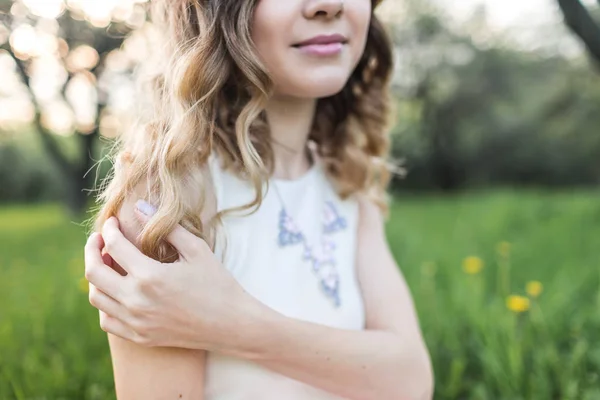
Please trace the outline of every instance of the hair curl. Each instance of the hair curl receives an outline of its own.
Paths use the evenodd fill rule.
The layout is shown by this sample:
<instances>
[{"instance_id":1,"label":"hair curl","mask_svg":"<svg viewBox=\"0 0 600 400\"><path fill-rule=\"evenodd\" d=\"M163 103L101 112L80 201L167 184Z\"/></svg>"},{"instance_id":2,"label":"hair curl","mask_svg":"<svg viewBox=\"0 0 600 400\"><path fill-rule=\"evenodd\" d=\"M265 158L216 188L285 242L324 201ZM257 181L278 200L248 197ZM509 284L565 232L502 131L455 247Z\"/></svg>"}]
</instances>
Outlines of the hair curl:
<instances>
[{"instance_id":1,"label":"hair curl","mask_svg":"<svg viewBox=\"0 0 600 400\"><path fill-rule=\"evenodd\" d=\"M149 95L142 98L149 101L146 118L142 118L116 141L112 156L115 162L112 174L98 196L99 211L95 217L95 229L99 229L105 220L118 213L126 199L142 184L148 200L157 206L157 213L142 230L139 237L141 252L163 262L173 261L176 255L164 239L178 223L205 240L212 236L225 213L246 210L253 213L263 201L262 187L274 169L274 158L264 109L274 86L252 45L250 24L257 0L226 0L216 1L186 0L155 0L150 3L152 21L164 39L151 59L139 71L138 83ZM387 128L390 111L389 86L392 70L392 44L384 28L373 13L370 24L365 52L342 91L330 97L319 99L310 136L340 197L344 199L356 193L367 194L387 215L388 209L387 186L396 167L386 160L390 146ZM205 227L200 217L206 201L204 188L207 182L199 173L213 151L217 152L224 168L251 182L256 192L253 202L235 209L221 210ZM379 1L373 0L373 10Z\"/></svg>"}]
</instances>

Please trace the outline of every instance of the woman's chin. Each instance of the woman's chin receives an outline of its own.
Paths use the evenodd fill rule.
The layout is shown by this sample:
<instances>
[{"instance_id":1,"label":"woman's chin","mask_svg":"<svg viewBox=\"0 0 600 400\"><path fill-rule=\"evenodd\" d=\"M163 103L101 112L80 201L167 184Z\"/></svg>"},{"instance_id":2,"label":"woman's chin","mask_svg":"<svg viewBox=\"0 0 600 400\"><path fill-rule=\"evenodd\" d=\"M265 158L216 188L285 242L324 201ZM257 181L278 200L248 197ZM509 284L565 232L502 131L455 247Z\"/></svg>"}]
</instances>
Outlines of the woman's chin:
<instances>
[{"instance_id":1,"label":"woman's chin","mask_svg":"<svg viewBox=\"0 0 600 400\"><path fill-rule=\"evenodd\" d=\"M344 82L344 84L333 86L328 87L326 88L322 87L317 90L318 89L315 90L314 95L315 98L324 98L333 96L337 94L342 91L344 87L346 82Z\"/></svg>"},{"instance_id":2,"label":"woman's chin","mask_svg":"<svg viewBox=\"0 0 600 400\"><path fill-rule=\"evenodd\" d=\"M331 79L320 81L316 81L312 80L300 85L295 85L295 87L279 91L279 93L284 93L289 96L299 98L311 98L316 99L329 97L338 94L346 86L347 80L343 80L339 79Z\"/></svg>"}]
</instances>

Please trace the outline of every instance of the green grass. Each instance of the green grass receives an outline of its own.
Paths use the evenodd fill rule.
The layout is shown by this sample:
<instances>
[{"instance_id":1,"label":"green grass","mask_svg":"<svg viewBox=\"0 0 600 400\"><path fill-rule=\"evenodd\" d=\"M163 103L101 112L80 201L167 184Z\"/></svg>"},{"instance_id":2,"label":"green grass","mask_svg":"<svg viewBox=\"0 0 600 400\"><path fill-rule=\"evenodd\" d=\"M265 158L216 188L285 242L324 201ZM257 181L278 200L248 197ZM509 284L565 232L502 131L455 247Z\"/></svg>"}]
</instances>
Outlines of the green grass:
<instances>
[{"instance_id":1,"label":"green grass","mask_svg":"<svg viewBox=\"0 0 600 400\"><path fill-rule=\"evenodd\" d=\"M514 193L506 192L473 193L452 198L404 198L395 205L388 231L393 251L411 286L420 315L422 325L434 362L436 373L437 399L600 399L600 344L596 338L599 327L600 205L597 192L559 193ZM532 279L543 283L545 291L537 298L530 299L530 312L515 314L506 307L506 299L509 294L525 295L525 284ZM481 273L471 276L462 271L462 260L469 255L479 257L486 263ZM511 243L509 254L501 255L497 248L499 242Z\"/></svg>"},{"instance_id":2,"label":"green grass","mask_svg":"<svg viewBox=\"0 0 600 400\"><path fill-rule=\"evenodd\" d=\"M70 221L58 206L38 206L34 207L13 207L0 210L0 314L0 399L114 399L109 353L105 335L98 327L98 315L87 302L87 294L81 288L80 280L83 276L83 248L85 237L83 229Z\"/></svg>"},{"instance_id":3,"label":"green grass","mask_svg":"<svg viewBox=\"0 0 600 400\"><path fill-rule=\"evenodd\" d=\"M395 202L388 226L389 241L413 293L436 372L437 399L600 399L600 342L596 339L600 326L600 204L598 192L559 193L495 191L466 194L454 197L404 196ZM99 328L97 313L90 305L80 283L83 275L83 228L69 221L57 206L0 208L0 391L0 399L114 399L109 353L105 335ZM525 284L532 280L541 281L544 289L539 298L530 298L530 309L522 314L507 309L506 298L511 294L526 296ZM468 275L462 269L463 259L470 256L479 257L485 265L479 274ZM510 252L498 252L497 245L502 242L510 242Z\"/></svg>"}]
</instances>

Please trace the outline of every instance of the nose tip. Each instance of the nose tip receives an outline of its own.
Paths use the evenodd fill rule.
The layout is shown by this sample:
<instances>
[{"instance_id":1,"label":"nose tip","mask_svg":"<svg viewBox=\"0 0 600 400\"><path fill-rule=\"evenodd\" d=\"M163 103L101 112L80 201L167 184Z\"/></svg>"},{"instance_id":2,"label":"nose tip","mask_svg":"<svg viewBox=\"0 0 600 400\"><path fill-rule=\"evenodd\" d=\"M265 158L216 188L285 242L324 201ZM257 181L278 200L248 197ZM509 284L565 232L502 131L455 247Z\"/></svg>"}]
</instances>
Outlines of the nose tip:
<instances>
[{"instance_id":1,"label":"nose tip","mask_svg":"<svg viewBox=\"0 0 600 400\"><path fill-rule=\"evenodd\" d=\"M339 17L343 13L344 7L344 0L317 0L309 3L308 7L307 12L309 18L322 17L329 19Z\"/></svg>"}]
</instances>

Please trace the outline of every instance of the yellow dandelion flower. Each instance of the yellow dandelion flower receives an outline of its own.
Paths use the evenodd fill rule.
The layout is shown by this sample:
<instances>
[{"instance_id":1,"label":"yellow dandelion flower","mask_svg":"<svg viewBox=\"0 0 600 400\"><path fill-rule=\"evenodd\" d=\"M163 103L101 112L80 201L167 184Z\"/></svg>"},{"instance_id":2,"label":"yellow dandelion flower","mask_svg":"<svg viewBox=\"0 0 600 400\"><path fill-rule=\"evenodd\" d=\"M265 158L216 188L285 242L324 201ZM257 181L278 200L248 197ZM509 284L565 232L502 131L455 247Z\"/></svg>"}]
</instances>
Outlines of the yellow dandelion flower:
<instances>
[{"instance_id":1,"label":"yellow dandelion flower","mask_svg":"<svg viewBox=\"0 0 600 400\"><path fill-rule=\"evenodd\" d=\"M530 301L527 297L516 295L512 295L507 297L506 301L506 305L508 309L516 313L521 313L529 310L530 305Z\"/></svg>"},{"instance_id":2,"label":"yellow dandelion flower","mask_svg":"<svg viewBox=\"0 0 600 400\"><path fill-rule=\"evenodd\" d=\"M511 245L510 243L506 241L501 241L503 242L498 243L496 247L496 249L497 253L503 257L507 257L510 255Z\"/></svg>"},{"instance_id":3,"label":"yellow dandelion flower","mask_svg":"<svg viewBox=\"0 0 600 400\"><path fill-rule=\"evenodd\" d=\"M482 259L478 257L474 256L471 256L464 259L462 265L463 271L468 274L472 275L477 274L481 271L484 265L484 263Z\"/></svg>"},{"instance_id":4,"label":"yellow dandelion flower","mask_svg":"<svg viewBox=\"0 0 600 400\"><path fill-rule=\"evenodd\" d=\"M528 295L534 298L536 298L541 294L543 290L543 286L541 282L537 281L531 281L526 284L526 291Z\"/></svg>"},{"instance_id":5,"label":"yellow dandelion flower","mask_svg":"<svg viewBox=\"0 0 600 400\"><path fill-rule=\"evenodd\" d=\"M79 290L86 293L89 292L89 284L85 277L83 277L79 280L78 284Z\"/></svg>"}]
</instances>

